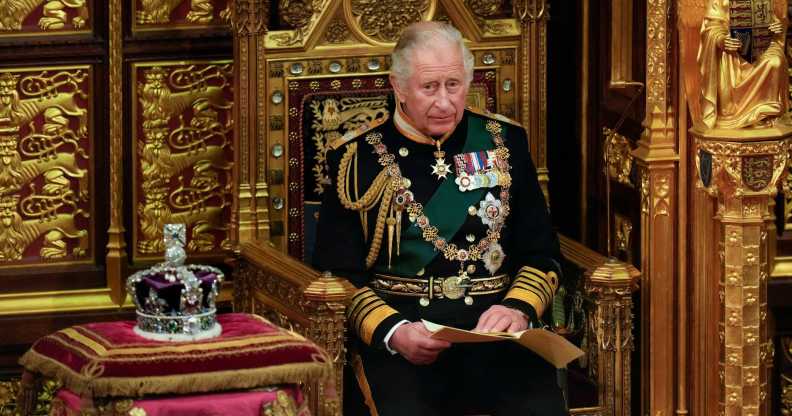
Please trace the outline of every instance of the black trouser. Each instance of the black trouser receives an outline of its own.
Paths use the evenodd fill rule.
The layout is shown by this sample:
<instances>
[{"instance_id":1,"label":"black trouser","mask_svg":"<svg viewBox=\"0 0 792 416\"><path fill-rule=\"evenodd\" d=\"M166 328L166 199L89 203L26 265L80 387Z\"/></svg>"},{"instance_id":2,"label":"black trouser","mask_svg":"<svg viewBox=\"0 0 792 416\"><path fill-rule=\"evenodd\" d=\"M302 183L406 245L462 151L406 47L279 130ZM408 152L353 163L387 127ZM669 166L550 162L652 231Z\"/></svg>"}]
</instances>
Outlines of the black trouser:
<instances>
[{"instance_id":1,"label":"black trouser","mask_svg":"<svg viewBox=\"0 0 792 416\"><path fill-rule=\"evenodd\" d=\"M399 355L392 355L384 349L360 346L359 351L365 375L379 416L398 415L402 416L473 415L477 414L554 416L567 414L554 367L529 350L511 341L480 344L456 344L441 353L435 363L423 366L413 365ZM433 308L404 310L409 319L416 320L420 316L409 316L418 313L436 321L466 328L474 326L478 316L491 302L477 302L479 307L468 307L456 304L435 305L440 307L440 312ZM354 415L354 403L349 403L344 415ZM344 400L361 402L350 391ZM347 383L348 391L355 388Z\"/></svg>"}]
</instances>

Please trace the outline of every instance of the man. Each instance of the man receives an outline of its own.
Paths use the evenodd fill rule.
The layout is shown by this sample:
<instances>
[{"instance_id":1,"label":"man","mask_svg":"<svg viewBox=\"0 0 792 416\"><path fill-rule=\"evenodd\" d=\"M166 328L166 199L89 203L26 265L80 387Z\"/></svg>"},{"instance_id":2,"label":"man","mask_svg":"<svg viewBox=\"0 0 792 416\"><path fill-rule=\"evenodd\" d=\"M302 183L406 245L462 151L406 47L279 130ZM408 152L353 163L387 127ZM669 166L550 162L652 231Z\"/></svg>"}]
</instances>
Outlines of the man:
<instances>
[{"instance_id":1,"label":"man","mask_svg":"<svg viewBox=\"0 0 792 416\"><path fill-rule=\"evenodd\" d=\"M473 58L456 29L443 23L421 22L406 28L392 55L391 81L397 102L394 117L376 121L331 143L328 158L333 183L322 204L315 255L315 267L345 277L358 288L348 309L350 330L357 335L357 352L352 363L370 415L566 414L555 376L555 368L517 343L454 344L432 338L421 320L478 331L518 331L540 323L538 318L550 303L558 283L560 253L557 237L551 226L532 162L524 129L510 121L465 109L465 100L473 74ZM354 405L348 395L344 403ZM344 415L354 414L349 406Z\"/></svg>"}]
</instances>

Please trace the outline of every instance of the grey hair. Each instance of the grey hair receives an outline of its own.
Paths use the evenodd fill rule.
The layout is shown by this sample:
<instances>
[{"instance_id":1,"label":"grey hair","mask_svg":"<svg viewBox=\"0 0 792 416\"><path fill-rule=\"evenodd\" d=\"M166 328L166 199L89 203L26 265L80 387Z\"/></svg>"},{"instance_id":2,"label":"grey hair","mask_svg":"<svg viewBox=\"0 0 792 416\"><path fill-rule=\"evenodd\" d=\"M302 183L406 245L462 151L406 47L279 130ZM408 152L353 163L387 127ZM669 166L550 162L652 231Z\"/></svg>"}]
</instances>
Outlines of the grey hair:
<instances>
[{"instance_id":1,"label":"grey hair","mask_svg":"<svg viewBox=\"0 0 792 416\"><path fill-rule=\"evenodd\" d=\"M402 87L412 73L412 67L411 63L414 51L420 48L426 47L439 39L458 46L462 55L465 74L465 83L469 85L473 78L474 57L465 44L461 34L457 29L450 25L442 22L425 21L412 24L404 29L397 44L394 49L391 56L391 73Z\"/></svg>"}]
</instances>

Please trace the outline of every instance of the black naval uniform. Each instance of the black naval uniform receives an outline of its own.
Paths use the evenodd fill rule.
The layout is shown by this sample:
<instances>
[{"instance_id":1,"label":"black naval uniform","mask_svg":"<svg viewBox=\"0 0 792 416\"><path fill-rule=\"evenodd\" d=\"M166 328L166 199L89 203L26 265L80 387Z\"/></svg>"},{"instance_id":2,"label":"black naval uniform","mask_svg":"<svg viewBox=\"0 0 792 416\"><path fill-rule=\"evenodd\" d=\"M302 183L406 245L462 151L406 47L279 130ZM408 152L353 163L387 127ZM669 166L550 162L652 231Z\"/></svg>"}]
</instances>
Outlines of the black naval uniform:
<instances>
[{"instance_id":1,"label":"black naval uniform","mask_svg":"<svg viewBox=\"0 0 792 416\"><path fill-rule=\"evenodd\" d=\"M327 154L332 185L326 189L320 215L314 261L318 270L347 278L358 289L348 310L350 331L356 334L356 355L351 359L363 400L356 400L347 382L344 414L413 415L453 415L474 414L507 415L562 415L567 413L557 381L555 368L529 350L511 342L476 344L455 344L441 353L433 364L422 366L412 364L398 354L393 354L385 348L384 338L394 325L403 320L412 322L424 320L465 329L474 329L481 314L493 305L500 304L520 310L530 317L534 326L540 325L539 316L547 310L559 282L561 257L558 239L552 227L530 154L524 128L491 115L468 109L455 130L442 145L446 161L453 166L454 155L465 153L469 130L478 125L476 134L490 135L479 126L493 119L500 124L511 167L510 209L499 240L506 258L496 273L506 273L511 279L501 292L472 297L472 306L461 299L430 299L429 305L421 306L419 297L380 292L372 284L378 273L398 276L399 259L404 255L408 228L417 226L406 218L402 221L401 256L396 254L395 243L388 256L388 232L382 232L379 253L372 267L366 267L366 257L376 236L377 205L363 219L362 213L344 208L339 198L339 164L346 152L356 160L355 177L341 184L351 194L362 196L383 168L373 147L365 138L371 133L380 133L389 153L395 156L403 177L410 179L414 200L426 205L443 181L454 181L453 173L443 180L432 175L430 166L435 163L434 146L418 143L405 137L395 125L392 118L347 134ZM469 206L442 206L443 212L464 212L464 220L449 242L467 248L472 235L478 242L489 228L475 211L480 206L477 201ZM424 279L460 274L460 262L448 260L438 253L418 274L401 277ZM491 277L491 273L480 260L466 263L476 265L471 278ZM499 199L501 185L485 191ZM364 399L369 409L358 414L355 409ZM431 248L431 244L418 235L412 238ZM363 223L369 228L364 234Z\"/></svg>"}]
</instances>

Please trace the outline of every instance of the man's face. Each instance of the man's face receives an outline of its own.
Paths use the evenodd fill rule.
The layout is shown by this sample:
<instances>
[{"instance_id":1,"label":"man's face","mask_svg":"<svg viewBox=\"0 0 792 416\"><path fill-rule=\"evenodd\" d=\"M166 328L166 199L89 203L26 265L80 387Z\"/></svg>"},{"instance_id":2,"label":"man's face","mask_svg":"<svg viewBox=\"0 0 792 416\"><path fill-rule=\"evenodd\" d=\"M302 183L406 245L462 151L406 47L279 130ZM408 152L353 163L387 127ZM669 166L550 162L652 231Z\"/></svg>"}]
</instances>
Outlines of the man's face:
<instances>
[{"instance_id":1,"label":"man's face","mask_svg":"<svg viewBox=\"0 0 792 416\"><path fill-rule=\"evenodd\" d=\"M404 110L418 130L429 136L440 136L453 130L462 119L468 87L465 76L462 54L457 46L444 41L438 41L435 45L414 49L412 60L412 75L401 85L392 78L392 83L398 99L403 103Z\"/></svg>"}]
</instances>

